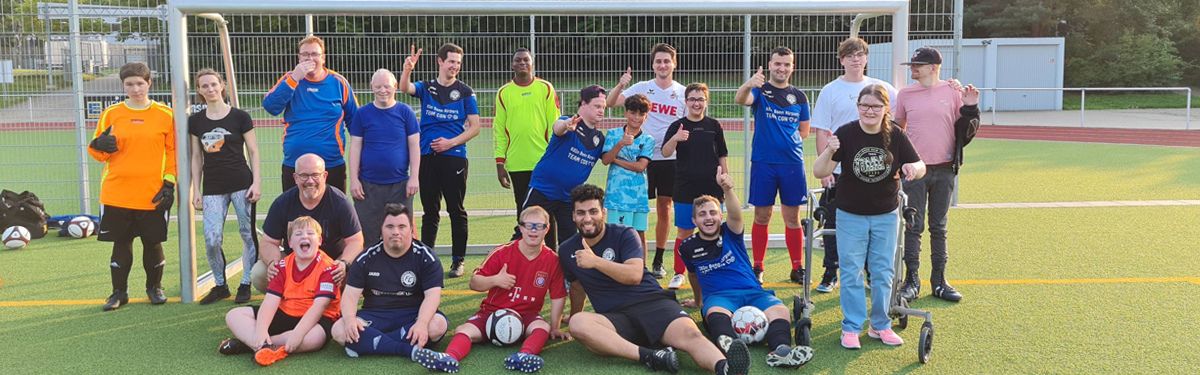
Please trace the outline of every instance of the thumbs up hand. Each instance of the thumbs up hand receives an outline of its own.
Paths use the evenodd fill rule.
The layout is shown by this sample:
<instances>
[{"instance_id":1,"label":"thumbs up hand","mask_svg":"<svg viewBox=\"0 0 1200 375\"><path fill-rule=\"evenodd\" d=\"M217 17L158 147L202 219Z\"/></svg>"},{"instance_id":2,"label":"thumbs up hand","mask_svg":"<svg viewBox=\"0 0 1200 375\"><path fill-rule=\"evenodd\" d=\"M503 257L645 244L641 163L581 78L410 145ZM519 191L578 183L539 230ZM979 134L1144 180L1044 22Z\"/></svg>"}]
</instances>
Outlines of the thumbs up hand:
<instances>
[{"instance_id":1,"label":"thumbs up hand","mask_svg":"<svg viewBox=\"0 0 1200 375\"><path fill-rule=\"evenodd\" d=\"M516 281L516 277L507 271L507 264L504 264L501 270L497 274L492 277L495 287L499 287L503 289L510 289L515 285Z\"/></svg>"},{"instance_id":2,"label":"thumbs up hand","mask_svg":"<svg viewBox=\"0 0 1200 375\"><path fill-rule=\"evenodd\" d=\"M762 66L759 66L757 72L753 75L750 78L746 83L752 87L758 88L762 87L765 82L765 77Z\"/></svg>"},{"instance_id":3,"label":"thumbs up hand","mask_svg":"<svg viewBox=\"0 0 1200 375\"><path fill-rule=\"evenodd\" d=\"M114 153L118 151L117 142L116 137L111 134L112 128L110 125L103 133L98 136L90 143L89 147L97 151L108 153Z\"/></svg>"},{"instance_id":4,"label":"thumbs up hand","mask_svg":"<svg viewBox=\"0 0 1200 375\"><path fill-rule=\"evenodd\" d=\"M583 249L575 251L575 259L577 263L577 266L583 269L592 269L596 267L600 258L596 256L585 239L582 239Z\"/></svg>"},{"instance_id":5,"label":"thumbs up hand","mask_svg":"<svg viewBox=\"0 0 1200 375\"><path fill-rule=\"evenodd\" d=\"M732 190L734 187L734 183L732 177L726 172L722 166L718 166L717 169L716 180L719 186L724 190Z\"/></svg>"},{"instance_id":6,"label":"thumbs up hand","mask_svg":"<svg viewBox=\"0 0 1200 375\"><path fill-rule=\"evenodd\" d=\"M627 88L632 79L631 71L631 67L627 67L626 71L620 78L618 83L618 87L623 88Z\"/></svg>"}]
</instances>

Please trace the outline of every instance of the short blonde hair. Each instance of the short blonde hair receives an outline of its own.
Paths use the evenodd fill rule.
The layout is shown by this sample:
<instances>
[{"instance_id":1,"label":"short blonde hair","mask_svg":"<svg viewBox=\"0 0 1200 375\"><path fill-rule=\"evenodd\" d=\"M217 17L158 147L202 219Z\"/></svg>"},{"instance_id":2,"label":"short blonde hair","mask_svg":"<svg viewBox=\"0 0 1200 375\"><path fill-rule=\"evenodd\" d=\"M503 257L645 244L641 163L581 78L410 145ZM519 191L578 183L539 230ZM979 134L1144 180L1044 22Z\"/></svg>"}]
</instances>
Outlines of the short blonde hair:
<instances>
[{"instance_id":1,"label":"short blonde hair","mask_svg":"<svg viewBox=\"0 0 1200 375\"><path fill-rule=\"evenodd\" d=\"M291 236L296 230L305 229L314 229L319 237L323 234L322 225L310 216L301 216L288 223L287 232L287 236Z\"/></svg>"},{"instance_id":2,"label":"short blonde hair","mask_svg":"<svg viewBox=\"0 0 1200 375\"><path fill-rule=\"evenodd\" d=\"M530 206L521 211L520 218L523 223L526 217L534 214L539 215L549 224L550 216L546 210L539 206Z\"/></svg>"},{"instance_id":3,"label":"short blonde hair","mask_svg":"<svg viewBox=\"0 0 1200 375\"><path fill-rule=\"evenodd\" d=\"M323 39L317 36L313 35L309 35L304 38L298 43L298 47L301 47L307 44L311 44L316 43L321 49L323 54L326 50L325 43Z\"/></svg>"}]
</instances>

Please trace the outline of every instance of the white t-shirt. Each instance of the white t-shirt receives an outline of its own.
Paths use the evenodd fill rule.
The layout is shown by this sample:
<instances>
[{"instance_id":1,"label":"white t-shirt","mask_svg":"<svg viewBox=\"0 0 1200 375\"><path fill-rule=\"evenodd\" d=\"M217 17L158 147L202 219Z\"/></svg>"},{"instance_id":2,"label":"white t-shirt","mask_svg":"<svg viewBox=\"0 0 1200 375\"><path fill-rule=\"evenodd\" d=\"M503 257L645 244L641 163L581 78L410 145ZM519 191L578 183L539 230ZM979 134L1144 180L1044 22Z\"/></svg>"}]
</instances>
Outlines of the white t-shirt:
<instances>
[{"instance_id":1,"label":"white t-shirt","mask_svg":"<svg viewBox=\"0 0 1200 375\"><path fill-rule=\"evenodd\" d=\"M844 76L838 78L824 86L818 95L811 118L811 124L813 128L826 130L831 134L843 125L858 119L857 102L859 94L866 86L874 84L881 84L885 86L894 105L897 94L897 90L890 84L881 80L865 76L861 82L851 82L844 80ZM841 167L839 163L833 173L841 174Z\"/></svg>"},{"instance_id":2,"label":"white t-shirt","mask_svg":"<svg viewBox=\"0 0 1200 375\"><path fill-rule=\"evenodd\" d=\"M675 155L664 157L661 151L669 125L677 120L686 116L685 91L685 86L672 80L670 88L662 89L652 80L638 82L632 85L620 94L628 98L638 94L644 95L650 100L651 105L648 117L643 126L644 131L654 139L655 145L651 160L675 160Z\"/></svg>"}]
</instances>

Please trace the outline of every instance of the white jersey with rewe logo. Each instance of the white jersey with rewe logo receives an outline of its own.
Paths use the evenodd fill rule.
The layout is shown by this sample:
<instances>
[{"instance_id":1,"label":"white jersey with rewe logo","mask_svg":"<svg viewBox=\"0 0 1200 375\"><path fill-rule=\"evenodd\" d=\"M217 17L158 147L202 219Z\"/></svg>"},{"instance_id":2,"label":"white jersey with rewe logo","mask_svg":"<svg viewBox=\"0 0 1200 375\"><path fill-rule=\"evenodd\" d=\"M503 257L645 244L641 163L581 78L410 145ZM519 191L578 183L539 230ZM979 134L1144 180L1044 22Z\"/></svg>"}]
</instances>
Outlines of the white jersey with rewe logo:
<instances>
[{"instance_id":1,"label":"white jersey with rewe logo","mask_svg":"<svg viewBox=\"0 0 1200 375\"><path fill-rule=\"evenodd\" d=\"M667 129L675 121L686 116L685 91L685 86L675 81L671 81L671 86L666 89L661 88L652 80L637 82L621 93L626 98L639 94L644 95L650 100L651 104L648 117L643 126L644 131L654 139L655 145L651 160L675 160L675 156L664 157L661 151Z\"/></svg>"}]
</instances>

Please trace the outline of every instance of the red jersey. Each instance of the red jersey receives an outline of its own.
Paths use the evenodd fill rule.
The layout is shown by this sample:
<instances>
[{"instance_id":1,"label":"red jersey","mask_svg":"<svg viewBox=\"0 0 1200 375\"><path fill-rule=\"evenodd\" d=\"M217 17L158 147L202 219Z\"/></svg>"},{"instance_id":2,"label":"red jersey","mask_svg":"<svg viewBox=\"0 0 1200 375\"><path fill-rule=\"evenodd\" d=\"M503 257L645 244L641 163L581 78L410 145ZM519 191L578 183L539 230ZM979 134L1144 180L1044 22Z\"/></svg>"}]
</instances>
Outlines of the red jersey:
<instances>
[{"instance_id":1,"label":"red jersey","mask_svg":"<svg viewBox=\"0 0 1200 375\"><path fill-rule=\"evenodd\" d=\"M564 298L567 294L557 255L549 248L543 245L539 254L531 261L521 252L517 240L494 248L480 268L475 271L475 275L490 276L497 275L506 264L506 272L516 277L515 285L510 289L492 288L481 304L481 311L487 313L504 308L512 308L522 315L539 314L544 303L545 297L548 291L552 299Z\"/></svg>"},{"instance_id":2,"label":"red jersey","mask_svg":"<svg viewBox=\"0 0 1200 375\"><path fill-rule=\"evenodd\" d=\"M334 261L322 252L318 251L317 256L307 268L302 270L298 269L295 258L296 254L291 254L272 265L279 271L270 281L266 292L278 296L282 299L279 309L289 316L302 317L311 306L316 298L322 297L331 299L330 303L326 308L322 315L332 320L337 320L340 316L340 288L333 282L332 273L334 267Z\"/></svg>"}]
</instances>

